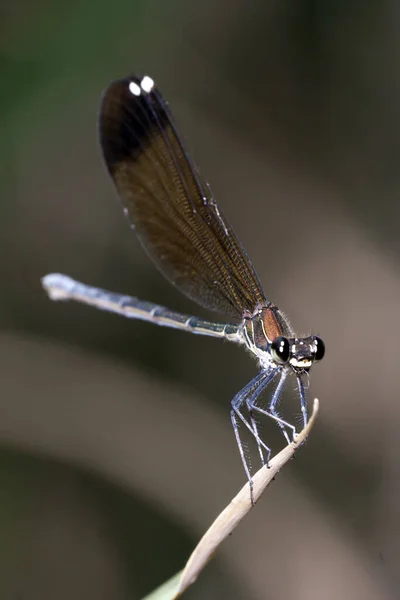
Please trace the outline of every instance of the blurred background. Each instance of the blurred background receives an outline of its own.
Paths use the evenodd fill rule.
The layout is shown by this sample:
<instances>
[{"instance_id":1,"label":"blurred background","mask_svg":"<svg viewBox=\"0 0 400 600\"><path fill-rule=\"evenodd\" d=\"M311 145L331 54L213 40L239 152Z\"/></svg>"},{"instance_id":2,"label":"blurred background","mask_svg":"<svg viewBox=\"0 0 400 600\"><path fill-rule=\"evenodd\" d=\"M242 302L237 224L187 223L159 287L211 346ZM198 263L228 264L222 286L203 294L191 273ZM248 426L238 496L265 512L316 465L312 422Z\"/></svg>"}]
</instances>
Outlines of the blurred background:
<instances>
[{"instance_id":1,"label":"blurred background","mask_svg":"<svg viewBox=\"0 0 400 600\"><path fill-rule=\"evenodd\" d=\"M0 392L0 600L138 599L181 568L201 534L246 481L228 415L232 396L256 374L257 365L240 347L124 319L75 304L50 303L40 286L40 277L55 270L94 285L137 296L191 314L206 314L178 293L155 269L129 228L102 164L95 125L101 93L111 80L133 72L152 76L168 99L181 132L258 271L267 296L288 314L297 332L321 334L326 344L326 359L313 369L309 396L321 398L320 416L309 440L211 562L187 597L262 600L398 599L400 536L399 338L400 100L400 9L397 2L222 0L159 0L69 1L21 0L0 5L0 214ZM289 417L298 411L291 381L281 406ZM276 451L283 445L271 424L264 430Z\"/></svg>"}]
</instances>

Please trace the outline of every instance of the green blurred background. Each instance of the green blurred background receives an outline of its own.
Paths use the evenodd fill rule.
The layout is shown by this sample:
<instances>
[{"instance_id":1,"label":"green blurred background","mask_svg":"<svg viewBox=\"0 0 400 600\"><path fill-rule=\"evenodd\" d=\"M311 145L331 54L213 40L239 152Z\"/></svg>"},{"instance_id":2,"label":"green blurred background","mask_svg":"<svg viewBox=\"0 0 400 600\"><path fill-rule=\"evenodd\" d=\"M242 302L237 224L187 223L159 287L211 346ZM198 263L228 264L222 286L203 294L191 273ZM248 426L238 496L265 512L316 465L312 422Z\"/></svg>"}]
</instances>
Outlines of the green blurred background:
<instances>
[{"instance_id":1,"label":"green blurred background","mask_svg":"<svg viewBox=\"0 0 400 600\"><path fill-rule=\"evenodd\" d=\"M225 213L242 240L262 280L267 296L289 314L298 332L321 334L327 345L326 359L313 371L310 395L321 398L320 417L310 440L221 549L186 597L261 600L398 599L400 535L399 339L400 99L400 9L394 0L359 3L306 0L210 0L18 1L0 4L0 264L1 288L0 307L0 596L1 600L136 599L179 570L204 530L245 481L229 418L230 399L256 372L256 364L241 350L221 342L126 320L78 305L50 303L40 287L40 277L51 271L64 272L87 283L130 294L186 312L205 315L161 278L132 234L102 166L95 124L101 93L111 80L133 72L152 75L169 101L177 121ZM285 397L285 415L298 410L291 381ZM283 442L270 425L265 430L277 451Z\"/></svg>"}]
</instances>

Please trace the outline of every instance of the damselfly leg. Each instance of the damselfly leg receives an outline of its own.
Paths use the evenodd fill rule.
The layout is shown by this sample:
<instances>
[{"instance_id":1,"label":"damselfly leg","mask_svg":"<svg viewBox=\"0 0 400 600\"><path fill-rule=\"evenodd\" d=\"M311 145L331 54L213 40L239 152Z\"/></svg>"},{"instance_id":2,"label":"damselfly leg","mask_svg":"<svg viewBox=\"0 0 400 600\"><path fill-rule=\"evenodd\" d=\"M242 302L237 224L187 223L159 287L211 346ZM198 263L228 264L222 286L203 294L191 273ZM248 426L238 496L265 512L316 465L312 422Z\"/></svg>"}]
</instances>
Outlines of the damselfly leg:
<instances>
[{"instance_id":1,"label":"damselfly leg","mask_svg":"<svg viewBox=\"0 0 400 600\"><path fill-rule=\"evenodd\" d=\"M280 379L276 388L275 389L268 406L268 410L261 408L257 403L261 395L251 398L250 397L249 407L249 411L255 411L268 417L275 421L280 428L288 444L290 444L295 438L296 434L296 430L293 425L279 417L277 413L276 406L286 380L288 374L286 370L282 370ZM292 441L289 437L286 429L290 429L292 432Z\"/></svg>"}]
</instances>

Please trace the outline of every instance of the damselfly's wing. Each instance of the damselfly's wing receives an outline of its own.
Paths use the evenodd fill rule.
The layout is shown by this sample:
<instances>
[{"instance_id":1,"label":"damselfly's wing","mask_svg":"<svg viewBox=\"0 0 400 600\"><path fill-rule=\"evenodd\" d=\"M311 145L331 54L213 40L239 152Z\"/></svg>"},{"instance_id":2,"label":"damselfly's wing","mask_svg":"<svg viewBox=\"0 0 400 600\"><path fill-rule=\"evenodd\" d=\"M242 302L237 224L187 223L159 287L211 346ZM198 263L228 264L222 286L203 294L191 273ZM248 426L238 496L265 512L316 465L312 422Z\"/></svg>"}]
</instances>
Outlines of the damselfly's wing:
<instances>
[{"instance_id":1,"label":"damselfly's wing","mask_svg":"<svg viewBox=\"0 0 400 600\"><path fill-rule=\"evenodd\" d=\"M99 125L101 146L107 168L115 183L125 211L145 248L162 273L187 296L204 307L232 316L241 317L244 311L253 311L256 306L266 301L258 278L245 252L212 196L210 189L189 157L178 135L167 105L150 77L131 77L113 82L105 92L101 105Z\"/></svg>"}]
</instances>

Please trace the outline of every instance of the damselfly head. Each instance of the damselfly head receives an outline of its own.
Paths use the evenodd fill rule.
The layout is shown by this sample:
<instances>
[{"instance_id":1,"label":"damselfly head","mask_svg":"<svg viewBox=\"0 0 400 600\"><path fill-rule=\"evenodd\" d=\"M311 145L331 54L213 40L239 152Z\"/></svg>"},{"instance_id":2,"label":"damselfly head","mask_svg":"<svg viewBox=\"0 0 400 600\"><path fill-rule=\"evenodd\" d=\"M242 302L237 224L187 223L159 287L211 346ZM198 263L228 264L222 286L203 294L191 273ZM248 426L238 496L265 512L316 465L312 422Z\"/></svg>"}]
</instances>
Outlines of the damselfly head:
<instances>
[{"instance_id":1,"label":"damselfly head","mask_svg":"<svg viewBox=\"0 0 400 600\"><path fill-rule=\"evenodd\" d=\"M283 366L290 365L297 374L308 372L314 362L322 360L325 353L325 345L321 338L315 336L311 336L304 338L287 338L283 336L279 336L272 341L270 348L270 353L273 360L276 364Z\"/></svg>"},{"instance_id":2,"label":"damselfly head","mask_svg":"<svg viewBox=\"0 0 400 600\"><path fill-rule=\"evenodd\" d=\"M324 357L325 351L325 345L321 338L315 336L311 336L306 338L294 338L289 340L290 348L290 354L289 363L291 366L297 373L308 372L315 360L316 361L320 361Z\"/></svg>"}]
</instances>

